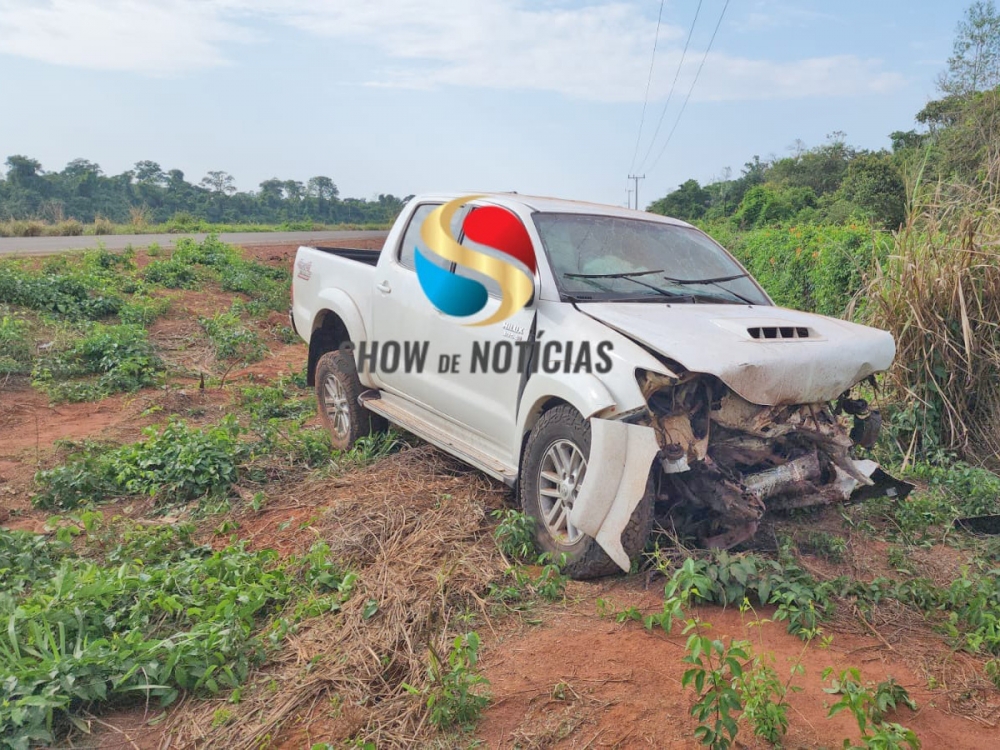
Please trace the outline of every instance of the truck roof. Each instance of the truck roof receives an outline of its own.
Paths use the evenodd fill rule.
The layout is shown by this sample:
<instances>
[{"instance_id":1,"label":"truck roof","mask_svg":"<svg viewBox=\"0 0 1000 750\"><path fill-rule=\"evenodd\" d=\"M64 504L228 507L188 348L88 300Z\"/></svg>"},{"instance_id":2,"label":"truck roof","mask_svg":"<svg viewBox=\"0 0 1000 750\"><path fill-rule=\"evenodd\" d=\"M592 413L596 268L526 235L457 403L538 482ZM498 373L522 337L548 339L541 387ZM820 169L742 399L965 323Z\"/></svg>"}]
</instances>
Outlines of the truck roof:
<instances>
[{"instance_id":1,"label":"truck roof","mask_svg":"<svg viewBox=\"0 0 1000 750\"><path fill-rule=\"evenodd\" d=\"M652 221L679 226L690 227L689 223L669 217L619 206L541 196L526 195L510 192L484 192L478 193L466 192L464 193L436 193L419 195L420 200L438 200L447 201L467 195L478 195L480 200L496 204L513 210L526 209L530 212L547 213L571 213L618 217Z\"/></svg>"}]
</instances>

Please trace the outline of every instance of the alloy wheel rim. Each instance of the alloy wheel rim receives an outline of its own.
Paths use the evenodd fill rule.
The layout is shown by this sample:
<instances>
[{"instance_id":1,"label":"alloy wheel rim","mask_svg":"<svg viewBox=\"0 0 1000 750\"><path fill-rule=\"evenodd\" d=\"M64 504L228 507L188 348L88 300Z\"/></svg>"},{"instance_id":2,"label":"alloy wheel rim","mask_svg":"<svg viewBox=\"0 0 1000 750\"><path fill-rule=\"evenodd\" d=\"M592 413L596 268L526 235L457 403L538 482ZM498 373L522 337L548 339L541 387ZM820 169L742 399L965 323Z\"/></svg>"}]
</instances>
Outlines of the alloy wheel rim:
<instances>
[{"instance_id":1,"label":"alloy wheel rim","mask_svg":"<svg viewBox=\"0 0 1000 750\"><path fill-rule=\"evenodd\" d=\"M346 390L335 375L329 375L324 383L325 401L324 405L335 435L339 438L346 438L350 430L350 405Z\"/></svg>"},{"instance_id":2,"label":"alloy wheel rim","mask_svg":"<svg viewBox=\"0 0 1000 750\"><path fill-rule=\"evenodd\" d=\"M586 473L587 461L576 444L569 440L563 439L554 442L548 447L542 458L539 476L539 502L543 523L546 529L555 540L566 545L573 545L583 536L583 532L576 528L570 521L569 516L577 497Z\"/></svg>"}]
</instances>

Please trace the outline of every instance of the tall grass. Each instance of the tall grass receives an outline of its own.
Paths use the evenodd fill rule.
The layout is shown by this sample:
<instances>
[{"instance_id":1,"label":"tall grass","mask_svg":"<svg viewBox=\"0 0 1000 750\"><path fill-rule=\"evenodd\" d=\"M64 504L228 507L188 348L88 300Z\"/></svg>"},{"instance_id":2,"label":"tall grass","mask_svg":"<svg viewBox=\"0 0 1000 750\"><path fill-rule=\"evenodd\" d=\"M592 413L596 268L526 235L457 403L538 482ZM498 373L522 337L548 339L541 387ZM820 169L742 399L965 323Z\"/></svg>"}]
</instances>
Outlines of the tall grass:
<instances>
[{"instance_id":1,"label":"tall grass","mask_svg":"<svg viewBox=\"0 0 1000 750\"><path fill-rule=\"evenodd\" d=\"M1000 146L983 169L975 186L946 183L927 186L915 183L907 222L894 236L894 246L886 262L872 266L864 287L865 307L862 313L866 322L893 332L898 353L888 382L909 403L910 425L902 446L908 459L938 448L973 459L986 460L1000 456L1000 199Z\"/></svg>"}]
</instances>

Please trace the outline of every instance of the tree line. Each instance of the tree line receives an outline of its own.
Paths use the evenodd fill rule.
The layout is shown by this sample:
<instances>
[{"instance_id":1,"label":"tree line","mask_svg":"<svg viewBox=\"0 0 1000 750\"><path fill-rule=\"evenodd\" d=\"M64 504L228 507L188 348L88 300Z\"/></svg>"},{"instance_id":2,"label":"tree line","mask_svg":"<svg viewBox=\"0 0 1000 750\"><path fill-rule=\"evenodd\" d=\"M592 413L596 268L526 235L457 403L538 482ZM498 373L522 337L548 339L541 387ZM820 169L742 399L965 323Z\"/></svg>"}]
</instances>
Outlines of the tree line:
<instances>
[{"instance_id":1,"label":"tree line","mask_svg":"<svg viewBox=\"0 0 1000 750\"><path fill-rule=\"evenodd\" d=\"M650 211L688 220L728 220L745 229L784 223L833 223L866 222L879 228L896 229L905 220L909 186L931 182L971 184L981 180L992 155L1000 148L1000 17L993 0L972 3L959 25L948 67L936 81L942 98L929 102L914 118L919 128L890 133L891 149L867 150L850 146L843 131L831 133L824 144L809 149L800 140L793 144L790 156L765 160L755 155L734 179L728 167L719 178L703 186L692 178L648 207Z\"/></svg>"},{"instance_id":2,"label":"tree line","mask_svg":"<svg viewBox=\"0 0 1000 750\"><path fill-rule=\"evenodd\" d=\"M144 160L118 175L106 175L98 164L81 158L72 160L61 171L44 171L39 160L23 155L11 155L6 160L6 177L0 180L0 220L37 219L53 222L71 219L87 223L103 218L118 223L134 224L195 221L230 224L277 224L298 222L384 224L393 220L407 200L390 194L380 194L376 200L341 198L336 184L329 176L316 176L305 182L273 178L261 182L257 191L238 191L233 176L223 171L211 171L197 184L190 183L180 169L164 170L157 162Z\"/></svg>"}]
</instances>

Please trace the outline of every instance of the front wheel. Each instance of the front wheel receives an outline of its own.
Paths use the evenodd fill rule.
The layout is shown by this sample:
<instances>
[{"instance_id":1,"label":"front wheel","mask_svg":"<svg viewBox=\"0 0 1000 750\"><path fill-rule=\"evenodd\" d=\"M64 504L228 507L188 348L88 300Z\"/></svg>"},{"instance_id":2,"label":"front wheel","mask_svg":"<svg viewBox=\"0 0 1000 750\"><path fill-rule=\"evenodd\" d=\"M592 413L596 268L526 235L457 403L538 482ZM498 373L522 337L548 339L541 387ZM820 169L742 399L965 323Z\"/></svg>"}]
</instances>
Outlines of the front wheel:
<instances>
[{"instance_id":1,"label":"front wheel","mask_svg":"<svg viewBox=\"0 0 1000 750\"><path fill-rule=\"evenodd\" d=\"M384 421L361 406L358 400L364 389L358 377L355 361L349 351L335 350L322 355L316 364L315 383L320 418L330 435L331 443L337 450L349 450L359 438L385 429Z\"/></svg>"},{"instance_id":2,"label":"front wheel","mask_svg":"<svg viewBox=\"0 0 1000 750\"><path fill-rule=\"evenodd\" d=\"M586 476L591 440L589 424L571 406L556 406L542 415L531 432L525 449L520 482L522 510L535 520L535 537L537 546L557 560L564 554L566 560L565 571L574 578L581 579L608 575L620 570L596 541L572 525L569 515ZM645 546L652 527L652 496L647 493L640 502L622 536L623 547L630 558L639 554Z\"/></svg>"}]
</instances>

